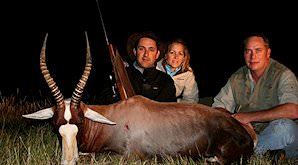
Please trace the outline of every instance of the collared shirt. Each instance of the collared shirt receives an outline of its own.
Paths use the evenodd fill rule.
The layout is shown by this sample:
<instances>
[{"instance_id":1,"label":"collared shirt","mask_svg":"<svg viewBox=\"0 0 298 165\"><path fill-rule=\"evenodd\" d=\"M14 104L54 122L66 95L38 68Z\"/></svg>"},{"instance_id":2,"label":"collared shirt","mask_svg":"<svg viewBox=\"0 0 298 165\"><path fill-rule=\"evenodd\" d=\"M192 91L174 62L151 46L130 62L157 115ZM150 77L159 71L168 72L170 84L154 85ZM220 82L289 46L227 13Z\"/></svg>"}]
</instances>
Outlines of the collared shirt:
<instances>
[{"instance_id":1,"label":"collared shirt","mask_svg":"<svg viewBox=\"0 0 298 165\"><path fill-rule=\"evenodd\" d=\"M144 68L143 68L138 65L136 61L134 61L133 64L133 66L143 74L144 70Z\"/></svg>"},{"instance_id":2,"label":"collared shirt","mask_svg":"<svg viewBox=\"0 0 298 165\"><path fill-rule=\"evenodd\" d=\"M178 73L181 69L181 66L174 71L171 71L172 67L170 65L166 64L165 66L166 70L166 73L172 77L177 74L177 71Z\"/></svg>"},{"instance_id":3,"label":"collared shirt","mask_svg":"<svg viewBox=\"0 0 298 165\"><path fill-rule=\"evenodd\" d=\"M276 85L277 90L278 104L290 103L294 103L298 104L298 84L297 79L295 75L291 70L287 69L285 71L281 73L280 77L277 81L277 87ZM217 96L215 96L214 101L214 102L211 107L219 107L224 108L233 113L238 111L241 108L239 104L236 103L236 99L234 96L234 92L241 92L239 91L234 91L232 86L231 83L231 77L222 89L221 87L221 89ZM250 93L250 96L254 95L256 83L255 82L252 78L251 73L252 72L248 71L246 77L248 77ZM258 81L267 81L269 80L265 80L261 79ZM276 61L272 59L271 58L271 63ZM245 83L244 81L243 79L243 83ZM253 98L256 99L258 98Z\"/></svg>"}]
</instances>

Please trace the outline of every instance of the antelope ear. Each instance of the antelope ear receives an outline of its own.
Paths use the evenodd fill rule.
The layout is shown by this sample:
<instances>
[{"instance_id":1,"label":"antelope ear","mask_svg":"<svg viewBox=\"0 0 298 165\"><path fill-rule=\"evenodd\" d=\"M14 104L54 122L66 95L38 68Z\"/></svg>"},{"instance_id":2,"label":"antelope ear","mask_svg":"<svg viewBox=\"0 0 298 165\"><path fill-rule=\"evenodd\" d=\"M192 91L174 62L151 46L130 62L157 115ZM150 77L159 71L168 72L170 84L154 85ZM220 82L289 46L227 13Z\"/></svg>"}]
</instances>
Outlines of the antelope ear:
<instances>
[{"instance_id":1,"label":"antelope ear","mask_svg":"<svg viewBox=\"0 0 298 165\"><path fill-rule=\"evenodd\" d=\"M116 123L111 121L103 116L97 112L92 110L93 109L87 108L87 111L85 111L84 116L89 119L93 121L95 121L101 123L115 125Z\"/></svg>"},{"instance_id":2,"label":"antelope ear","mask_svg":"<svg viewBox=\"0 0 298 165\"><path fill-rule=\"evenodd\" d=\"M36 112L30 114L22 115L23 117L33 119L37 119L42 120L52 118L54 113L53 108L54 107L50 107L50 108L43 109Z\"/></svg>"}]
</instances>

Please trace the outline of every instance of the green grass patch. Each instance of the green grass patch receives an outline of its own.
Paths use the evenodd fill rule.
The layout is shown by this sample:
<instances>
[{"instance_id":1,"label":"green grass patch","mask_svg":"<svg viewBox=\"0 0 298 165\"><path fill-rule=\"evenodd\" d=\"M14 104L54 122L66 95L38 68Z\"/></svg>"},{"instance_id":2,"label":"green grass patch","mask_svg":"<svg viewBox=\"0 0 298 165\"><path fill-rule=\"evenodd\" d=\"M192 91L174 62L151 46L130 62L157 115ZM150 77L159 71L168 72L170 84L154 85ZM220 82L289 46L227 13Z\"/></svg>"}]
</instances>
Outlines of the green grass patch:
<instances>
[{"instance_id":1,"label":"green grass patch","mask_svg":"<svg viewBox=\"0 0 298 165\"><path fill-rule=\"evenodd\" d=\"M60 164L61 152L61 146L59 143L58 136L51 124L51 120L47 120L41 121L25 119L21 115L37 111L37 110L48 107L53 105L52 100L48 98L40 98L36 99L20 98L11 96L2 98L0 105L0 128L1 126L0 135L0 165L55 165ZM104 152L100 153L96 153L87 155L80 155L77 165L84 165L88 164L97 165L121 165L125 164L130 165L158 165L162 164L177 165L191 165L206 164L206 160L193 160L187 157L165 157L161 159L156 157L146 160L126 160L120 155L109 152ZM239 164L264 165L272 164L272 161L267 157L261 157L254 156L247 162L242 162ZM286 160L280 164L287 164L291 165L298 164L298 160ZM205 98L201 100L201 102L208 105L213 101L209 98Z\"/></svg>"}]
</instances>

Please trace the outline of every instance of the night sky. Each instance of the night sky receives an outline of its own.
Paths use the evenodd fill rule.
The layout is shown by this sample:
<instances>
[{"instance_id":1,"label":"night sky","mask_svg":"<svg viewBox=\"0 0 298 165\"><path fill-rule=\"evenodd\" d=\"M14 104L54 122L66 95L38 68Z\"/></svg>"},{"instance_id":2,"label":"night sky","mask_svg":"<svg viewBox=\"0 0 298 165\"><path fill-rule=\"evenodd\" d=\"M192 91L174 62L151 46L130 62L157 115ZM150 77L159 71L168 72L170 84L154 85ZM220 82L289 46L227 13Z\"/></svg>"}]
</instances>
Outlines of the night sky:
<instances>
[{"instance_id":1,"label":"night sky","mask_svg":"<svg viewBox=\"0 0 298 165\"><path fill-rule=\"evenodd\" d=\"M224 85L231 74L244 64L242 49L242 40L247 33L254 32L263 32L268 36L271 42L272 52L271 56L287 66L298 76L297 58L298 30L297 20L298 13L293 4L272 4L262 4L254 2L244 3L185 1L176 2L172 1L122 1L98 0L109 42L118 48L123 59L129 60L126 54L126 41L130 33L151 30L158 34L162 39L167 40L173 37L182 37L188 44L191 55L191 65L194 70L200 91L200 97L215 96L220 89ZM0 89L3 95L15 92L16 88L29 95L38 91L48 90L39 68L39 57L42 44L46 33L48 33L47 56L48 66L61 91L67 96L71 93L82 73L85 62L86 43L84 32L88 34L93 62L93 68L87 86L87 91L98 92L110 85L109 76L112 70L108 49L97 6L96 0L65 1L61 2L56 0L44 0L39 2L15 1L1 6L8 8L2 15L1 43L2 47L1 60L1 83Z\"/></svg>"}]
</instances>

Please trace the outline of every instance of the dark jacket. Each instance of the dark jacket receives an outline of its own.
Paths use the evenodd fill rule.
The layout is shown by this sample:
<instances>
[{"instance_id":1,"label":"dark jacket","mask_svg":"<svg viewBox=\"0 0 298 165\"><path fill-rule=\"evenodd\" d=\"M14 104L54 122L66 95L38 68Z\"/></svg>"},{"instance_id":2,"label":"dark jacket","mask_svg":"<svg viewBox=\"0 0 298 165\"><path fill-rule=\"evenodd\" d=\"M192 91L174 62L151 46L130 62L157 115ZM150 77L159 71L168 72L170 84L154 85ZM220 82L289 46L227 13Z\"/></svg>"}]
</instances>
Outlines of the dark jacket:
<instances>
[{"instance_id":1,"label":"dark jacket","mask_svg":"<svg viewBox=\"0 0 298 165\"><path fill-rule=\"evenodd\" d=\"M154 67L152 68L144 69L144 70L143 74L132 65L131 64L128 68L127 66L127 72L133 87L137 95L141 95L153 100L161 102L175 102L177 101L176 96L176 91L173 79L170 76L163 72L158 70Z\"/></svg>"}]
</instances>

